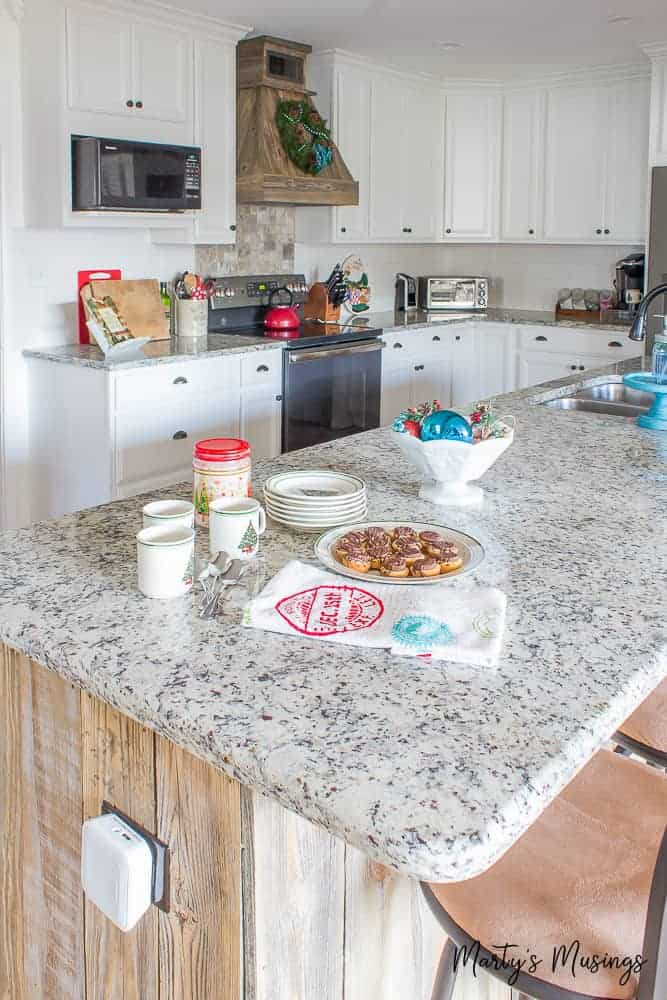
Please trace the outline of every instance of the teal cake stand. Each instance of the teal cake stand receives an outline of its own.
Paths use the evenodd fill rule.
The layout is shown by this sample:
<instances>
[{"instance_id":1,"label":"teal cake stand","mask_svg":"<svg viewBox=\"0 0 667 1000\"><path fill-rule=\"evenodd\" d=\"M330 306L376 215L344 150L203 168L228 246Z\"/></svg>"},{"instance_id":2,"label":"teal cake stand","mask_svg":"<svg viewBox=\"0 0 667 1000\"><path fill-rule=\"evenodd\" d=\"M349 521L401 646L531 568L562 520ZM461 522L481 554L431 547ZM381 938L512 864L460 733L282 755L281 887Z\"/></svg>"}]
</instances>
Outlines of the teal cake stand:
<instances>
[{"instance_id":1,"label":"teal cake stand","mask_svg":"<svg viewBox=\"0 0 667 1000\"><path fill-rule=\"evenodd\" d=\"M649 371L644 373L631 373L624 375L624 383L635 389L655 394L655 399L647 414L640 415L637 419L638 425L648 429L663 431L667 431L667 384L658 383Z\"/></svg>"}]
</instances>

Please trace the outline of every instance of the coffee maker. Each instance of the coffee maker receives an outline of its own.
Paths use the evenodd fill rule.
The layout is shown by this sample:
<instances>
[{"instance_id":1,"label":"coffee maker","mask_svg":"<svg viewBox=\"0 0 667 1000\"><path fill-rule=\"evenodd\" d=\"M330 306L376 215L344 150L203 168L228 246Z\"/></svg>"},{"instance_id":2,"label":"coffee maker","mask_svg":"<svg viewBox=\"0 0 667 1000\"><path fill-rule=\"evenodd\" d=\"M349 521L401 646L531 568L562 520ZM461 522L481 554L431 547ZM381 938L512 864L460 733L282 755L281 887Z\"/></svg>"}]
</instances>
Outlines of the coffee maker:
<instances>
[{"instance_id":1,"label":"coffee maker","mask_svg":"<svg viewBox=\"0 0 667 1000\"><path fill-rule=\"evenodd\" d=\"M616 278L614 283L616 291L617 306L618 310L635 313L639 307L643 296L644 288L645 264L645 253L634 253L628 255L617 262L616 267Z\"/></svg>"}]
</instances>

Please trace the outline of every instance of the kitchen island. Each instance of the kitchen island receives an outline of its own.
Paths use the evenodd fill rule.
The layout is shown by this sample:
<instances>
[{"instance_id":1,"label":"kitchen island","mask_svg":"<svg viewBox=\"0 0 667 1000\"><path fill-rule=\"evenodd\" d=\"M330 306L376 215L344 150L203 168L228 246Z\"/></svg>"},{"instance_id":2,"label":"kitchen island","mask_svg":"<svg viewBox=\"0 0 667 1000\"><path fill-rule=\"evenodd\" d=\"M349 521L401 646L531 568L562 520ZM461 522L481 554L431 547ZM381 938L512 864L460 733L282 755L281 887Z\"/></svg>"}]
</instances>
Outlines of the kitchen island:
<instances>
[{"instance_id":1,"label":"kitchen island","mask_svg":"<svg viewBox=\"0 0 667 1000\"><path fill-rule=\"evenodd\" d=\"M135 976L138 997L161 996L323 1000L427 998L440 934L427 920L411 879L459 880L486 869L508 848L667 672L667 641L658 583L664 571L667 441L621 417L559 412L535 404L597 378L589 374L503 397L497 408L517 418L516 442L484 479L485 503L476 513L437 508L418 499L418 481L385 428L254 466L256 494L267 475L285 468L331 468L361 475L369 485L369 518L432 520L471 533L483 543L488 556L473 575L443 586L498 585L509 599L502 659L495 670L392 657L388 654L241 629L237 614L200 622L195 596L166 603L145 600L136 591L134 533L140 525L142 497L119 502L0 536L0 637L5 644L2 721L6 809L0 851L17 937L13 968L53 975L54 953L88 996L115 996L108 983ZM104 797L162 836L173 849L171 912L152 911L131 935L119 935L88 903L82 911L77 869L81 818L98 814ZM290 558L311 559L312 537L269 526L260 555L268 577ZM68 909L70 934L53 925L53 907ZM186 496L190 486L181 484L162 495ZM44 936L35 946L35 919Z\"/></svg>"}]
</instances>

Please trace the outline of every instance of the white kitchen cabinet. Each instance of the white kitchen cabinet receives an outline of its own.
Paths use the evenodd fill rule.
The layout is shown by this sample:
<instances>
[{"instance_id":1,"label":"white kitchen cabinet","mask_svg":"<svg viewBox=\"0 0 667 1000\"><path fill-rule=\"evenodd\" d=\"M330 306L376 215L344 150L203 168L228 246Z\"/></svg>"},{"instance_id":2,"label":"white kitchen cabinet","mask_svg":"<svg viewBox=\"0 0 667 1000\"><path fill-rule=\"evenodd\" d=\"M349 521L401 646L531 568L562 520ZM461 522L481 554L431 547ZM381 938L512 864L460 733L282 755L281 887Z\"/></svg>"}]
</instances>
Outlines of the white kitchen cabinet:
<instances>
[{"instance_id":1,"label":"white kitchen cabinet","mask_svg":"<svg viewBox=\"0 0 667 1000\"><path fill-rule=\"evenodd\" d=\"M667 165L667 43L655 43L644 47L645 52L651 60L650 134L649 139L649 166Z\"/></svg>"},{"instance_id":2,"label":"white kitchen cabinet","mask_svg":"<svg viewBox=\"0 0 667 1000\"><path fill-rule=\"evenodd\" d=\"M500 97L496 94L480 93L476 94L448 94L446 101L444 205L444 236L446 240L487 241L498 237L498 204Z\"/></svg>"},{"instance_id":3,"label":"white kitchen cabinet","mask_svg":"<svg viewBox=\"0 0 667 1000\"><path fill-rule=\"evenodd\" d=\"M370 191L369 237L377 241L394 241L398 238L401 227L401 144L397 135L397 123L400 119L400 110L403 96L401 81L390 79L373 82L371 106L370 166L371 170Z\"/></svg>"},{"instance_id":4,"label":"white kitchen cabinet","mask_svg":"<svg viewBox=\"0 0 667 1000\"><path fill-rule=\"evenodd\" d=\"M572 375L590 368L597 368L641 355L641 346L630 341L624 331L603 331L566 328L520 326L518 332L517 375L517 388L524 388Z\"/></svg>"},{"instance_id":5,"label":"white kitchen cabinet","mask_svg":"<svg viewBox=\"0 0 667 1000\"><path fill-rule=\"evenodd\" d=\"M369 73L353 66L335 70L333 82L333 128L339 150L352 175L359 185L359 203L355 206L339 206L333 210L334 239L341 242L362 242L367 240L369 235L371 119L372 78Z\"/></svg>"},{"instance_id":6,"label":"white kitchen cabinet","mask_svg":"<svg viewBox=\"0 0 667 1000\"><path fill-rule=\"evenodd\" d=\"M281 349L270 351L252 352L241 356L240 436L249 442L253 459L266 459L276 457L281 453L282 441L282 371L283 353Z\"/></svg>"},{"instance_id":7,"label":"white kitchen cabinet","mask_svg":"<svg viewBox=\"0 0 667 1000\"><path fill-rule=\"evenodd\" d=\"M443 202L442 179L444 151L443 144L443 132L444 102L439 94L408 87L404 94L398 117L394 119L394 129L400 129L400 138L395 134L400 155L401 178L400 189L400 237L407 242L435 242L440 237Z\"/></svg>"},{"instance_id":8,"label":"white kitchen cabinet","mask_svg":"<svg viewBox=\"0 0 667 1000\"><path fill-rule=\"evenodd\" d=\"M639 241L644 238L648 151L648 93L646 79L638 78L616 83L596 83L559 87L549 91L547 100L545 203L544 237L551 242L620 242Z\"/></svg>"},{"instance_id":9,"label":"white kitchen cabinet","mask_svg":"<svg viewBox=\"0 0 667 1000\"><path fill-rule=\"evenodd\" d=\"M646 237L647 197L648 190L647 179L649 136L649 120L650 84L648 79L639 78L609 87L609 119L614 125L607 130L607 159L604 225L603 235L609 242L642 243Z\"/></svg>"},{"instance_id":10,"label":"white kitchen cabinet","mask_svg":"<svg viewBox=\"0 0 667 1000\"><path fill-rule=\"evenodd\" d=\"M569 354L549 353L537 351L526 351L520 353L518 357L518 371L517 380L519 389L530 387L546 382L570 376L589 367L593 367L605 363L597 359L583 358Z\"/></svg>"},{"instance_id":11,"label":"white kitchen cabinet","mask_svg":"<svg viewBox=\"0 0 667 1000\"><path fill-rule=\"evenodd\" d=\"M477 345L478 335L473 324L456 329L452 334L451 347L451 406L457 410L467 404L474 403L478 399L480 383L480 370Z\"/></svg>"},{"instance_id":12,"label":"white kitchen cabinet","mask_svg":"<svg viewBox=\"0 0 667 1000\"><path fill-rule=\"evenodd\" d=\"M123 115L137 121L148 119L181 122L191 120L192 114L192 38L153 24L132 21L123 14L111 14L90 8L67 7L67 66L69 106L84 111Z\"/></svg>"},{"instance_id":13,"label":"white kitchen cabinet","mask_svg":"<svg viewBox=\"0 0 667 1000\"><path fill-rule=\"evenodd\" d=\"M501 195L501 238L505 240L529 242L543 238L543 228L544 118L545 93L539 90L513 93L505 95L503 104Z\"/></svg>"},{"instance_id":14,"label":"white kitchen cabinet","mask_svg":"<svg viewBox=\"0 0 667 1000\"><path fill-rule=\"evenodd\" d=\"M236 59L235 46L230 42L211 39L195 39L195 108L194 143L202 147L202 209L194 215L194 243L209 245L236 243Z\"/></svg>"},{"instance_id":15,"label":"white kitchen cabinet","mask_svg":"<svg viewBox=\"0 0 667 1000\"><path fill-rule=\"evenodd\" d=\"M498 395L514 391L516 387L516 333L513 325L505 324L479 323L476 328L477 383L475 401L489 400Z\"/></svg>"},{"instance_id":16,"label":"white kitchen cabinet","mask_svg":"<svg viewBox=\"0 0 667 1000\"><path fill-rule=\"evenodd\" d=\"M128 115L134 110L127 107L127 101L134 98L131 58L132 43L131 26L127 19L98 9L85 8L66 8L68 106L75 109L107 114Z\"/></svg>"},{"instance_id":17,"label":"white kitchen cabinet","mask_svg":"<svg viewBox=\"0 0 667 1000\"><path fill-rule=\"evenodd\" d=\"M593 84L584 86L563 87L549 91L547 98L546 171L545 186L545 238L556 241L588 241L603 234L605 209L604 179L606 136L612 125L608 118L608 103L605 86Z\"/></svg>"}]
</instances>

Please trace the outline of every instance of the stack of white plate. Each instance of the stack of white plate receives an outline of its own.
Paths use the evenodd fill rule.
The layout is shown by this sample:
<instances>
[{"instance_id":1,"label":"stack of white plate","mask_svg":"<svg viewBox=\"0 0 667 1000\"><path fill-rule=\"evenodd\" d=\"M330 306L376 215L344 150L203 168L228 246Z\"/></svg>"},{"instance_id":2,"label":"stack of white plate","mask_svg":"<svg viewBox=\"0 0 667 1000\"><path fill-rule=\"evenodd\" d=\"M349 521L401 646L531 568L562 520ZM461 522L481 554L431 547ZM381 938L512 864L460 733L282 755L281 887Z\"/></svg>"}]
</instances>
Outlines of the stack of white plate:
<instances>
[{"instance_id":1,"label":"stack of white plate","mask_svg":"<svg viewBox=\"0 0 667 1000\"><path fill-rule=\"evenodd\" d=\"M309 471L294 471L277 474L264 483L264 497L267 513L274 522L302 531L319 532L327 528L357 522L364 519L367 513L367 495L364 481L354 476L323 470Z\"/></svg>"}]
</instances>

